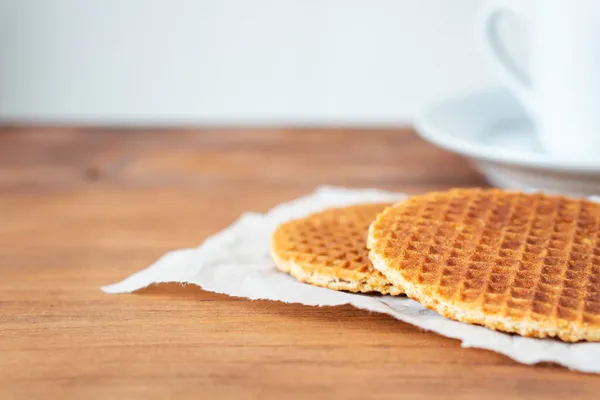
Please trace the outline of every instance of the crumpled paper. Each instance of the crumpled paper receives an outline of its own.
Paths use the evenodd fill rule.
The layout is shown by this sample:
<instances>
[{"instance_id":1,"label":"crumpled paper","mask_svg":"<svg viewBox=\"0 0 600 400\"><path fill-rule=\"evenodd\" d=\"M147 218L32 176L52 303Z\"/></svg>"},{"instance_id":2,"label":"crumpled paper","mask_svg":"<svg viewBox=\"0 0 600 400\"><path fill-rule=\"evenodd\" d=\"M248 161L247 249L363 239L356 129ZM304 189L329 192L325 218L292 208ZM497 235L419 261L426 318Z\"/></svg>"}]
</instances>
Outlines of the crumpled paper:
<instances>
[{"instance_id":1,"label":"crumpled paper","mask_svg":"<svg viewBox=\"0 0 600 400\"><path fill-rule=\"evenodd\" d=\"M309 195L277 206L265 214L245 213L231 226L209 238L197 248L170 251L148 268L134 274L122 281L102 288L105 293L130 293L153 284L168 282L192 283L208 291L252 299L263 299L317 306L333 306L350 304L358 308L386 314L405 322L444 336L461 340L463 347L473 347L491 350L505 355L521 363L528 364L550 361L578 371L600 373L600 343L582 343L570 344L551 339L534 339L498 332L482 327L449 320L423 307L418 303L405 297L371 296L341 292L300 283L288 275L276 270L268 250L270 236L277 224L330 207L366 202L399 201L407 195L368 189L350 189L330 187L321 187Z\"/></svg>"}]
</instances>

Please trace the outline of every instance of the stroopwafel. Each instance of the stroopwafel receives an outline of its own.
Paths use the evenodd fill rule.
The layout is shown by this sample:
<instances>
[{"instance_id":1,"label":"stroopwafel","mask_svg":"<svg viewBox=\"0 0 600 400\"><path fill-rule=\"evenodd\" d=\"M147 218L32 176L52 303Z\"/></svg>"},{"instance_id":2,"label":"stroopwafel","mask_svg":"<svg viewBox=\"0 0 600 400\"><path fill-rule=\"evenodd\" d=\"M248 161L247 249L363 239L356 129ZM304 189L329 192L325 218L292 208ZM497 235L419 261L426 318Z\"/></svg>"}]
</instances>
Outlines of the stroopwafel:
<instances>
[{"instance_id":1,"label":"stroopwafel","mask_svg":"<svg viewBox=\"0 0 600 400\"><path fill-rule=\"evenodd\" d=\"M533 337L556 337L569 342L581 340L600 341L600 203L557 196L478 189L458 189L413 197L384 211L370 226L368 244L372 265L409 296L444 316L464 322L478 324L497 330Z\"/></svg>"},{"instance_id":2,"label":"stroopwafel","mask_svg":"<svg viewBox=\"0 0 600 400\"><path fill-rule=\"evenodd\" d=\"M391 204L363 204L330 209L296 220L285 223L277 227L271 239L271 254L278 268L282 271L287 272L300 281L332 289L356 292L376 292L395 295L403 293L387 281L381 273L374 269L369 260L366 245L368 227L378 213Z\"/></svg>"}]
</instances>

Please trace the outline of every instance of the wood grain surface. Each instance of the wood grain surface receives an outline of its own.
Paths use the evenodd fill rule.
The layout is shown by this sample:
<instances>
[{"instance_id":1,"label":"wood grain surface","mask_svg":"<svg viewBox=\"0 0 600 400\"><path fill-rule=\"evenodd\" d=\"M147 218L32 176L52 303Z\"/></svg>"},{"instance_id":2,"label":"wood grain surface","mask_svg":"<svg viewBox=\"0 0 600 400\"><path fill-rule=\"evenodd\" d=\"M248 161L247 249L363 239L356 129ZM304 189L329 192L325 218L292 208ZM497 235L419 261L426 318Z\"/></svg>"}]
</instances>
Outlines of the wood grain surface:
<instances>
[{"instance_id":1,"label":"wood grain surface","mask_svg":"<svg viewBox=\"0 0 600 400\"><path fill-rule=\"evenodd\" d=\"M459 342L425 332L391 318L347 307L317 308L235 298L205 292L195 286L161 285L133 295L104 295L98 286L116 281L148 265L167 250L195 246L208 235L228 225L243 211L265 211L274 205L306 193L323 183L361 187L374 187L416 193L434 189L485 184L465 161L422 142L411 130L285 129L136 129L20 128L2 127L0 137L0 399L217 398L288 399L292 398L533 399L600 398L600 378L549 365L525 366L490 351L461 348Z\"/></svg>"}]
</instances>

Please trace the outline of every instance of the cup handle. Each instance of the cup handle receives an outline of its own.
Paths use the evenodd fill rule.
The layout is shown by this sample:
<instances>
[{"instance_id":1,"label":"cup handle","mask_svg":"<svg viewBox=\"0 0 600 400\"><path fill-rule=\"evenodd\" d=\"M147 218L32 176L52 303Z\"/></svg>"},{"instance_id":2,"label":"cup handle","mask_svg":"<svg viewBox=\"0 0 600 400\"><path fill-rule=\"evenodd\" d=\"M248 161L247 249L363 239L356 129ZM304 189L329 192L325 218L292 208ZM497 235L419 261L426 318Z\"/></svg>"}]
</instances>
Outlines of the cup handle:
<instances>
[{"instance_id":1,"label":"cup handle","mask_svg":"<svg viewBox=\"0 0 600 400\"><path fill-rule=\"evenodd\" d=\"M528 18L527 2L520 0L494 0L488 1L481 11L478 27L479 33L482 43L483 52L498 75L515 95L522 104L530 113L534 113L533 95L531 81L526 71L521 70L509 55L498 33L498 23L501 18L507 15L511 14L526 22Z\"/></svg>"}]
</instances>

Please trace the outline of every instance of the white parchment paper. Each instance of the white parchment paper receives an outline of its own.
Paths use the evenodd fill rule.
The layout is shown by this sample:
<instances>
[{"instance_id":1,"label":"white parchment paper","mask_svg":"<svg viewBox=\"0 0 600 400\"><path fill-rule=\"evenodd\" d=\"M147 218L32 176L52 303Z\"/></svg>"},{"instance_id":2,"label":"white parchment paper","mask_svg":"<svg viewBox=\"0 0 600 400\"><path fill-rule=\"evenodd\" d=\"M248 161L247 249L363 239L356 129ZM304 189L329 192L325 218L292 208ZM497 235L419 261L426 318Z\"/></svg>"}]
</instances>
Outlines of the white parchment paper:
<instances>
[{"instance_id":1,"label":"white parchment paper","mask_svg":"<svg viewBox=\"0 0 600 400\"><path fill-rule=\"evenodd\" d=\"M122 281L102 288L107 293L129 293L156 283L172 282L191 283L201 287L205 290L233 296L304 304L310 306L332 306L350 304L358 308L388 314L399 320L448 337L462 340L462 347L473 347L487 349L504 354L521 363L553 362L580 371L600 373L600 343L584 343L570 344L550 339L533 339L497 332L486 328L453 321L440 316L406 297L370 296L340 292L301 283L287 275L276 270L268 252L269 238L276 225L287 220L300 217L330 207L355 203L402 200L406 195L367 189L350 189L330 187L321 187L309 195L277 206L265 214L245 213L231 226L209 238L197 248L170 251L148 268L134 274Z\"/></svg>"}]
</instances>

